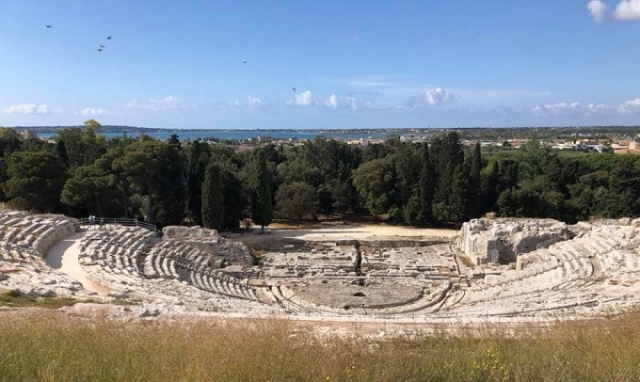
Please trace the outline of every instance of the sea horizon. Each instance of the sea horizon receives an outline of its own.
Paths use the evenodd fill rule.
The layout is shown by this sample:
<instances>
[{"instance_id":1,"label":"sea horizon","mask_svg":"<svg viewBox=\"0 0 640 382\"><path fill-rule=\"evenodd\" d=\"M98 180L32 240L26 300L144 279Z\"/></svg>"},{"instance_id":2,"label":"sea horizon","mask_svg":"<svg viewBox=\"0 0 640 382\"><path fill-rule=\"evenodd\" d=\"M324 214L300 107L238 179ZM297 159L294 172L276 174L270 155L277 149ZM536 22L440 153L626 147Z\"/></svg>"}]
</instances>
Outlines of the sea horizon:
<instances>
[{"instance_id":1,"label":"sea horizon","mask_svg":"<svg viewBox=\"0 0 640 382\"><path fill-rule=\"evenodd\" d=\"M239 141L253 139L265 138L285 140L311 140L318 137L328 139L348 140L363 139L384 139L395 136L401 131L407 134L412 132L416 135L423 135L413 129L345 129L340 130L318 129L224 129L170 129L148 128L137 128L132 130L112 131L98 131L97 134L110 138L123 137L136 137L140 134L144 134L156 139L165 140L176 134L180 140L210 140L214 139ZM42 132L36 131L39 138L48 139L55 137L58 132L46 130Z\"/></svg>"}]
</instances>

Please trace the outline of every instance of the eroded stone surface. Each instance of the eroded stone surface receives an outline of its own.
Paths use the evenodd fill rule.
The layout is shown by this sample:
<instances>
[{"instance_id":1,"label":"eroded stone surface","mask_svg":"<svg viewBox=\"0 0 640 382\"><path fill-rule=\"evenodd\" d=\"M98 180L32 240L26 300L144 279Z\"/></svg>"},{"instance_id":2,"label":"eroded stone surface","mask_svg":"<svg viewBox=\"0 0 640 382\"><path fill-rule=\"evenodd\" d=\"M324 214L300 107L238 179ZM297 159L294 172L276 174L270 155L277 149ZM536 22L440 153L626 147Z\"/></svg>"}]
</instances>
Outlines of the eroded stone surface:
<instances>
[{"instance_id":1,"label":"eroded stone surface","mask_svg":"<svg viewBox=\"0 0 640 382\"><path fill-rule=\"evenodd\" d=\"M640 219L606 220L569 226L553 220L518 219L490 221L476 220L465 224L456 245L447 240L422 237L377 238L360 242L361 265L354 270L354 242L328 239L323 235L314 240L271 243L270 250L261 254L261 263L253 266L248 248L243 244L230 241L211 231L178 227L168 229L161 239L143 228L113 226L87 230L79 234L79 263L94 282L109 288L110 294L97 295L84 289L80 283L45 263L41 252L43 237L66 239L74 220L58 216L43 216L3 211L0 215L0 288L5 291L17 291L32 297L67 297L107 302L117 299L134 303L133 307L114 308L109 314L151 319L158 317L181 315L271 316L332 321L356 320L424 322L476 322L496 320L522 321L555 318L585 318L636 308L640 303ZM505 265L477 260L490 255L489 249L497 248L517 255L517 259L507 256L501 258ZM68 313L97 312L104 308L100 304L65 309Z\"/></svg>"},{"instance_id":2,"label":"eroded stone surface","mask_svg":"<svg viewBox=\"0 0 640 382\"><path fill-rule=\"evenodd\" d=\"M506 262L514 262L519 254L527 253L537 249L537 246L557 238L565 238L568 232L566 224L553 219L491 219L481 218L472 220L463 224L460 237L460 245L462 252L476 264Z\"/></svg>"}]
</instances>

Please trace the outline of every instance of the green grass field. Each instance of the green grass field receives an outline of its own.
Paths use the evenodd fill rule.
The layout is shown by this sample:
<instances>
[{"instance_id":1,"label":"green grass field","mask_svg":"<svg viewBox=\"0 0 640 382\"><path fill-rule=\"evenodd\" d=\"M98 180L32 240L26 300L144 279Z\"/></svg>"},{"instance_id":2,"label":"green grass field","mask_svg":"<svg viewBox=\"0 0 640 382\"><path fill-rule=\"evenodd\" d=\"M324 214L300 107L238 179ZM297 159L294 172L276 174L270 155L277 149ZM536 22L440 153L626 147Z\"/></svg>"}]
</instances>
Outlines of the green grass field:
<instances>
[{"instance_id":1,"label":"green grass field","mask_svg":"<svg viewBox=\"0 0 640 382\"><path fill-rule=\"evenodd\" d=\"M552 329L544 331L528 330L515 337L496 335L492 330L474 330L467 335L452 337L443 335L380 341L338 338L318 339L292 330L289 323L281 321L236 321L232 324L213 319L196 321L192 323L159 321L131 323L79 320L45 312L35 318L32 314L19 319L14 315L0 316L0 381L381 381L640 381L640 314L631 314L624 317L594 322L554 324Z\"/></svg>"}]
</instances>

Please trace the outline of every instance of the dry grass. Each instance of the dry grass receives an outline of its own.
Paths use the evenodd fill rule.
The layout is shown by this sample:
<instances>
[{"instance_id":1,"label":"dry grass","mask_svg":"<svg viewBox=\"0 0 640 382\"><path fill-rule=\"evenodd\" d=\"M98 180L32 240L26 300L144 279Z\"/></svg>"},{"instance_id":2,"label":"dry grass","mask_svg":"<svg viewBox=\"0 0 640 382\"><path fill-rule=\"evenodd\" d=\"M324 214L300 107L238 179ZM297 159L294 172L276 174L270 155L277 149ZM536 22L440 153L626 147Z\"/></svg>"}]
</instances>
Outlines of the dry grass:
<instances>
[{"instance_id":1,"label":"dry grass","mask_svg":"<svg viewBox=\"0 0 640 382\"><path fill-rule=\"evenodd\" d=\"M198 321L189 324L160 322L128 324L105 321L89 322L44 314L38 318L0 319L0 381L636 381L640 379L640 315L634 313L623 318L587 323L564 323L555 325L551 332L532 332L517 338L495 335L482 336L482 330L458 337L437 336L376 342L371 340L332 338L320 340L311 336L292 333L288 323L280 321L247 321L231 324L216 320Z\"/></svg>"}]
</instances>

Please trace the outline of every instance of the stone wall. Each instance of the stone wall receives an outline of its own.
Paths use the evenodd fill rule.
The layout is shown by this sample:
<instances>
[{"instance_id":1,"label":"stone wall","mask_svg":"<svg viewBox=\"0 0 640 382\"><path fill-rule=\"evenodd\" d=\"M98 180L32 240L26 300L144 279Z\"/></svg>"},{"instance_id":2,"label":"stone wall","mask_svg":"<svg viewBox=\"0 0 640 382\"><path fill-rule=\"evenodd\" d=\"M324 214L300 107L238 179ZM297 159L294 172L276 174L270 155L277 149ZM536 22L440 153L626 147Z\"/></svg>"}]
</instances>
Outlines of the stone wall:
<instances>
[{"instance_id":1,"label":"stone wall","mask_svg":"<svg viewBox=\"0 0 640 382\"><path fill-rule=\"evenodd\" d=\"M464 223L461 229L459 244L463 253L476 264L501 262L505 263L514 262L519 254L531 252L540 244L555 238L564 236L568 230L566 224L553 219L488 219L483 218L472 220Z\"/></svg>"},{"instance_id":2,"label":"stone wall","mask_svg":"<svg viewBox=\"0 0 640 382\"><path fill-rule=\"evenodd\" d=\"M212 238L214 239L219 237L218 232L213 229L209 229L198 226L189 227L181 226L167 226L162 229L162 233L164 237L169 238L178 238L182 239L189 238Z\"/></svg>"}]
</instances>

